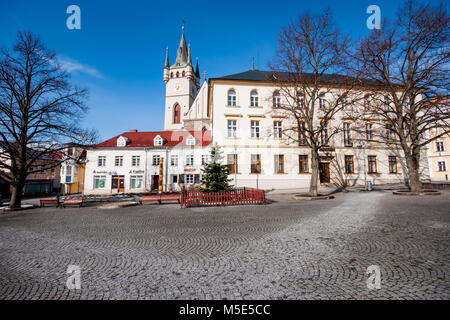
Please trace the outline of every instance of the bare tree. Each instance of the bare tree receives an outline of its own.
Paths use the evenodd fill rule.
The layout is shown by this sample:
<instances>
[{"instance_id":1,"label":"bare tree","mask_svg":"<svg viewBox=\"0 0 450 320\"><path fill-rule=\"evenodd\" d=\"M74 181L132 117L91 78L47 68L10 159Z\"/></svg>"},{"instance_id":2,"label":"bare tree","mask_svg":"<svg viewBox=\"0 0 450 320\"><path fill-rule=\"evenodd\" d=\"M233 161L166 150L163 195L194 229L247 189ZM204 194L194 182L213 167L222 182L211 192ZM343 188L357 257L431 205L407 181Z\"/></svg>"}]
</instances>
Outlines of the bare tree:
<instances>
[{"instance_id":1,"label":"bare tree","mask_svg":"<svg viewBox=\"0 0 450 320\"><path fill-rule=\"evenodd\" d=\"M348 51L351 46L351 41L349 37L344 35L334 26L329 9L319 15L314 15L307 13L300 15L297 19L282 30L278 36L278 48L275 60L269 65L273 73L273 80L277 85L277 89L274 93L274 111L285 114L287 120L283 125L283 134L300 146L308 146L311 150L311 171L310 193L315 197L318 193L319 164L320 160L319 151L332 151L330 143L334 135L342 131L342 125L332 121L338 112L343 112L359 98L352 92L352 88L359 83L356 78L350 75L350 55Z\"/></svg>"},{"instance_id":2,"label":"bare tree","mask_svg":"<svg viewBox=\"0 0 450 320\"><path fill-rule=\"evenodd\" d=\"M390 144L397 144L404 153L411 191L415 192L421 190L420 171L421 149L432 141L448 133L449 129L450 111L448 100L449 90L449 65L450 60L449 45L449 19L444 5L434 6L427 4L420 4L412 0L406 0L399 8L396 21L393 25L385 22L380 30L373 30L366 38L362 39L358 46L356 58L359 63L359 71L363 77L370 79L382 86L383 90L375 89L371 94L370 112L384 130L384 141ZM437 127L446 128L439 133L430 138L429 131Z\"/></svg>"},{"instance_id":3,"label":"bare tree","mask_svg":"<svg viewBox=\"0 0 450 320\"><path fill-rule=\"evenodd\" d=\"M16 42L11 52L2 48L0 60L0 142L2 149L0 160L0 169L5 172L4 176L13 187L10 208L18 208L21 204L22 191L28 174L49 169L45 167L33 172L31 168L36 161L46 155L51 155L64 149L63 143L71 141L81 144L88 142L95 134L80 127L81 120L87 110L84 102L87 95L86 89L77 88L69 83L69 74L61 68L57 61L55 53L47 49L38 37L29 32L19 32Z\"/></svg>"}]
</instances>

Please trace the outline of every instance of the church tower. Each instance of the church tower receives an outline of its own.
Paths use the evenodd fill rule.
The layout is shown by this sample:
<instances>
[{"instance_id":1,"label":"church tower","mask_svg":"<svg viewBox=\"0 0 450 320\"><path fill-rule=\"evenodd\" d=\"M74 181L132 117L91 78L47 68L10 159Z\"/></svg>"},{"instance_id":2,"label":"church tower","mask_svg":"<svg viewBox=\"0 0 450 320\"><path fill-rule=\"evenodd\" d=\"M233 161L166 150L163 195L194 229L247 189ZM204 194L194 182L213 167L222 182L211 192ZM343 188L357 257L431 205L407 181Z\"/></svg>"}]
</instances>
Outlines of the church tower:
<instances>
[{"instance_id":1,"label":"church tower","mask_svg":"<svg viewBox=\"0 0 450 320\"><path fill-rule=\"evenodd\" d=\"M196 69L195 71L192 63L190 45L187 48L184 32L184 23L182 29L182 34L179 46L177 50L176 59L174 64L170 65L169 60L169 48L166 49L166 55L164 68L163 79L166 84L165 115L164 130L182 130L184 127L184 120L190 107L196 96L200 86L200 79L197 59Z\"/></svg>"}]
</instances>

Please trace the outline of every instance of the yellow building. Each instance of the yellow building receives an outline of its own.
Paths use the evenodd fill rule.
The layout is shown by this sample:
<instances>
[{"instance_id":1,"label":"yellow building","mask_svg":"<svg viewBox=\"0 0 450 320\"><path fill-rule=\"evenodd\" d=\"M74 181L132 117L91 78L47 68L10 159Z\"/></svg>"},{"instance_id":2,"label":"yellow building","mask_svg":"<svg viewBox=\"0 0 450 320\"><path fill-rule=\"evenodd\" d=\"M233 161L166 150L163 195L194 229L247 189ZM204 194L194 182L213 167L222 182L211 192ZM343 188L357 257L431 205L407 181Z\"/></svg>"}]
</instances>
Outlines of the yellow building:
<instances>
[{"instance_id":1,"label":"yellow building","mask_svg":"<svg viewBox=\"0 0 450 320\"><path fill-rule=\"evenodd\" d=\"M450 173L449 169L450 163L450 133L449 133L433 141L430 145L428 151L428 156L430 171L430 177L432 181L448 181L450 178ZM443 133L444 128L438 128L430 130L430 138L431 138ZM449 129L447 128L445 130Z\"/></svg>"},{"instance_id":2,"label":"yellow building","mask_svg":"<svg viewBox=\"0 0 450 320\"><path fill-rule=\"evenodd\" d=\"M63 160L64 161L61 167L61 192L64 194L73 194L82 193L84 188L85 166L86 151L79 147L72 144L67 144L66 149L64 153Z\"/></svg>"}]
</instances>

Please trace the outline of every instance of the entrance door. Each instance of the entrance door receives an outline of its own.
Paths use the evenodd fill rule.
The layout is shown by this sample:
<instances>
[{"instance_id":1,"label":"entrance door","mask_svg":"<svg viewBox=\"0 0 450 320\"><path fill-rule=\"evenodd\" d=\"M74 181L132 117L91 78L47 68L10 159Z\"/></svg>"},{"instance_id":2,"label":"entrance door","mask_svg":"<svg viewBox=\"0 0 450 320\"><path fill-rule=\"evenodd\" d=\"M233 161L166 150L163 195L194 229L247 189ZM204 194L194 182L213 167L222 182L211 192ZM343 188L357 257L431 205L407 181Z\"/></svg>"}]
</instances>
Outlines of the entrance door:
<instances>
[{"instance_id":1,"label":"entrance door","mask_svg":"<svg viewBox=\"0 0 450 320\"><path fill-rule=\"evenodd\" d=\"M152 190L158 190L159 184L159 175L153 175L152 178Z\"/></svg>"},{"instance_id":2,"label":"entrance door","mask_svg":"<svg viewBox=\"0 0 450 320\"><path fill-rule=\"evenodd\" d=\"M330 183L330 164L328 163L320 163L319 166L319 171L320 183Z\"/></svg>"},{"instance_id":3,"label":"entrance door","mask_svg":"<svg viewBox=\"0 0 450 320\"><path fill-rule=\"evenodd\" d=\"M116 189L118 193L120 193L124 192L124 176L113 176L112 179L112 185L111 183L112 189Z\"/></svg>"}]
</instances>

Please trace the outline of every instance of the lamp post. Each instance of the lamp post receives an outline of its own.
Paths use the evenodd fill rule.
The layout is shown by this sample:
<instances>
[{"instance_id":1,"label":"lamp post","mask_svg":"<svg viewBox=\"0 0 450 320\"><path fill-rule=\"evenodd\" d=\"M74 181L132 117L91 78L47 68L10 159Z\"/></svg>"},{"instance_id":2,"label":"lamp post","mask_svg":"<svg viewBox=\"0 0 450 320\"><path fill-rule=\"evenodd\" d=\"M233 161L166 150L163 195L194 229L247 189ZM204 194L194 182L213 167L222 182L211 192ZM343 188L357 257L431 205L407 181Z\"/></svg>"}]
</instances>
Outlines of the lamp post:
<instances>
[{"instance_id":1,"label":"lamp post","mask_svg":"<svg viewBox=\"0 0 450 320\"><path fill-rule=\"evenodd\" d=\"M366 152L365 152L367 145L368 145L366 141L359 141L358 145L363 151L363 156L364 170L364 174L365 188L367 191L367 177L366 160Z\"/></svg>"}]
</instances>

